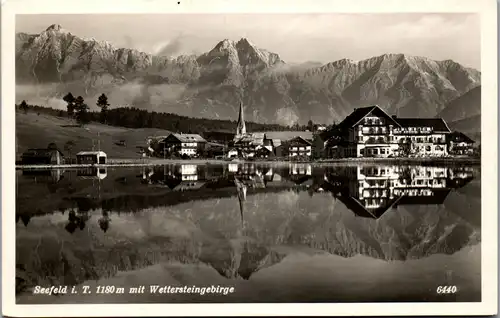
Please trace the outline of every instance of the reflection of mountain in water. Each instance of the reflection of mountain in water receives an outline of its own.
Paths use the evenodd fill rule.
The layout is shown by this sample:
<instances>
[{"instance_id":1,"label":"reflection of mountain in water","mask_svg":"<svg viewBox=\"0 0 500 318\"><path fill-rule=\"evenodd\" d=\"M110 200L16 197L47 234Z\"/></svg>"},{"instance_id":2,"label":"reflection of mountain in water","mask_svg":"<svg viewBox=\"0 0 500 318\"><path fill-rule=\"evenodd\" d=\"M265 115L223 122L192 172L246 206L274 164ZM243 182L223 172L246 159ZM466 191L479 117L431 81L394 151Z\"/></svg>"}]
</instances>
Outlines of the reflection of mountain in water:
<instances>
[{"instance_id":1,"label":"reflection of mountain in water","mask_svg":"<svg viewBox=\"0 0 500 318\"><path fill-rule=\"evenodd\" d=\"M49 220L58 218L57 214L40 217L24 213L16 213L16 219L26 223L17 232L17 262L32 273L31 285L46 282L40 277L55 277L50 283L68 282L66 269L84 271L71 274L72 281L140 267L171 259L189 263L202 262L211 266L224 277L249 279L253 273L281 261L287 254L276 247L303 248L349 257L360 254L384 260L404 260L424 257L438 253L450 254L480 241L480 183L474 179L475 171L466 167L450 168L382 166L364 166L320 168L309 165L268 166L249 164L222 166L176 166L148 168L137 170L111 170L99 184L101 192L96 197L95 189L65 193L59 200L69 203L75 214L62 222L41 223L43 219ZM30 252L44 233L50 233L51 239L43 240L43 244L54 244L59 247L40 248L36 257ZM67 265L60 262L60 254L43 253L42 250L61 250ZM471 205L458 211L453 204L466 200ZM184 182L203 184L198 187L177 187ZM69 222L75 229L70 235L65 228ZM63 180L92 181L68 176ZM32 184L20 184L19 192ZM80 231L83 222L85 231Z\"/></svg>"},{"instance_id":2,"label":"reflection of mountain in water","mask_svg":"<svg viewBox=\"0 0 500 318\"><path fill-rule=\"evenodd\" d=\"M245 235L245 220L244 222L246 194L248 187L247 183L235 176L234 182L237 189L237 193L241 221L240 226L237 227L235 236L227 241L222 247L213 252L209 246L200 256L200 261L212 266L220 275L231 279L242 278L246 280L250 279L251 275L263 268L276 263L283 258L272 252L265 246L254 241ZM212 254L216 252L216 257Z\"/></svg>"}]
</instances>

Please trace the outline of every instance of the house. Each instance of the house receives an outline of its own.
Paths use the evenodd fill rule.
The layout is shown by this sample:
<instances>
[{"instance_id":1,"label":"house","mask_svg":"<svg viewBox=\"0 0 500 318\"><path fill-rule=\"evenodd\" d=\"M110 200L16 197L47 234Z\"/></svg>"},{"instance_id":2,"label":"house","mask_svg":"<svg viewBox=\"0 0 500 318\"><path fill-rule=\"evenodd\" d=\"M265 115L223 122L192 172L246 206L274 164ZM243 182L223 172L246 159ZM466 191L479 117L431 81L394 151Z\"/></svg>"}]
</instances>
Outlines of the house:
<instances>
[{"instance_id":1,"label":"house","mask_svg":"<svg viewBox=\"0 0 500 318\"><path fill-rule=\"evenodd\" d=\"M62 152L57 149L36 148L32 148L25 151L22 155L21 161L23 165L42 165L46 164L51 165L59 165L64 163L64 156Z\"/></svg>"},{"instance_id":2,"label":"house","mask_svg":"<svg viewBox=\"0 0 500 318\"><path fill-rule=\"evenodd\" d=\"M268 146L257 146L255 150L255 157L260 158L267 158L274 157L274 152L272 151L272 147Z\"/></svg>"},{"instance_id":3,"label":"house","mask_svg":"<svg viewBox=\"0 0 500 318\"><path fill-rule=\"evenodd\" d=\"M273 148L274 155L277 157L282 157L284 156L283 151L283 145L281 139L278 139L274 138L276 139L271 139L272 144Z\"/></svg>"},{"instance_id":4,"label":"house","mask_svg":"<svg viewBox=\"0 0 500 318\"><path fill-rule=\"evenodd\" d=\"M238 136L237 134L233 142L233 147L237 149L243 156L250 157L255 157L256 150L264 147L270 149L272 152L272 141L266 138L266 133L247 133L244 135Z\"/></svg>"},{"instance_id":5,"label":"house","mask_svg":"<svg viewBox=\"0 0 500 318\"><path fill-rule=\"evenodd\" d=\"M182 155L193 156L197 155L200 151L204 151L206 144L206 140L198 134L173 133L168 136L159 142L158 149L163 150L164 154L167 155L176 154L182 156Z\"/></svg>"},{"instance_id":6,"label":"house","mask_svg":"<svg viewBox=\"0 0 500 318\"><path fill-rule=\"evenodd\" d=\"M466 135L457 131L455 131L448 135L447 141L448 147L448 152L453 155L472 155L474 151L473 147L476 142Z\"/></svg>"},{"instance_id":7,"label":"house","mask_svg":"<svg viewBox=\"0 0 500 318\"><path fill-rule=\"evenodd\" d=\"M440 118L400 118L393 116L393 117L400 125L400 127L395 127L393 132L394 138L399 144L409 143L413 146L409 154L414 154L418 156L442 156L448 154L446 143L447 137L451 132L444 120Z\"/></svg>"},{"instance_id":8,"label":"house","mask_svg":"<svg viewBox=\"0 0 500 318\"><path fill-rule=\"evenodd\" d=\"M309 157L311 156L312 148L312 143L309 141L299 136L296 137L287 142L288 154L289 157Z\"/></svg>"},{"instance_id":9,"label":"house","mask_svg":"<svg viewBox=\"0 0 500 318\"><path fill-rule=\"evenodd\" d=\"M446 137L451 131L442 118L399 118L388 114L377 105L367 107L357 108L339 124L329 131L324 133L324 137L315 143L315 147L323 141L326 148L322 151L329 157L379 157L402 156L440 156L447 155Z\"/></svg>"},{"instance_id":10,"label":"house","mask_svg":"<svg viewBox=\"0 0 500 318\"><path fill-rule=\"evenodd\" d=\"M102 151L83 151L76 154L77 162L77 164L106 164L107 160L107 154Z\"/></svg>"}]
</instances>

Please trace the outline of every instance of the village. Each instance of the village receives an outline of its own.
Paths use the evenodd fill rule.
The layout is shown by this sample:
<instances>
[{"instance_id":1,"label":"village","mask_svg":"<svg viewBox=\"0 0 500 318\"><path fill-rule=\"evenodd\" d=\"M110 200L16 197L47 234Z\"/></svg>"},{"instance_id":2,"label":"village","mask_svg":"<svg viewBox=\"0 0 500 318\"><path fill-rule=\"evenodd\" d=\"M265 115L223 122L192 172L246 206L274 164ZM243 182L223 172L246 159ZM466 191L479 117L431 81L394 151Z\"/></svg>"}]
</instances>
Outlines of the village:
<instances>
[{"instance_id":1,"label":"village","mask_svg":"<svg viewBox=\"0 0 500 318\"><path fill-rule=\"evenodd\" d=\"M358 158L414 159L421 158L433 159L444 158L480 158L480 147L474 147L475 141L460 131L451 131L446 122L440 118L407 118L391 116L377 105L357 108L340 123L329 127L318 125L311 131L294 131L285 138L281 132L247 132L243 106L240 102L238 121L234 132L206 132L202 134L172 133L166 136L152 136L147 138L144 146L138 146L141 162L153 162L157 159L182 160L200 159L232 161L281 161L308 162ZM105 165L113 163L107 158L106 149L91 149L76 153L76 158L65 158L64 153L56 146L46 148L29 149L22 154L21 165L25 166L42 165Z\"/></svg>"}]
</instances>

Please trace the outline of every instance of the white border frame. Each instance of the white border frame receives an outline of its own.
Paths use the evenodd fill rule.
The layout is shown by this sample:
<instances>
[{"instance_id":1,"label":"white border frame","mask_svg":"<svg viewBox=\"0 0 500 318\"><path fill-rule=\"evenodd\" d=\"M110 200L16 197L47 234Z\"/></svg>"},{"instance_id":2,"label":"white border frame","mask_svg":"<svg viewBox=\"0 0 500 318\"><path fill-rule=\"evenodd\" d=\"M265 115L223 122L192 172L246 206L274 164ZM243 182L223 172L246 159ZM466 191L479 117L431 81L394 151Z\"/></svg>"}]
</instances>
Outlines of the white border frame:
<instances>
[{"instance_id":1,"label":"white border frame","mask_svg":"<svg viewBox=\"0 0 500 318\"><path fill-rule=\"evenodd\" d=\"M2 125L2 260L2 291L3 315L12 316L34 317L49 316L53 317L86 316L162 316L166 314L174 316L189 316L272 315L289 316L312 315L324 316L341 315L347 316L356 315L383 316L396 315L491 315L497 313L497 171L497 69L497 3L493 0L428 0L412 1L390 0L321 0L307 1L287 0L181 0L179 5L176 0L70 0L8 0L3 2L1 15L2 27L1 31L2 107L1 119ZM482 129L482 153L482 238L481 252L482 302L474 303L379 303L301 304L290 303L278 304L126 304L112 305L108 304L64 305L16 305L14 289L15 281L15 233L14 229L15 189L15 127L15 67L14 62L15 14L71 13L152 13L239 13L243 12L268 13L284 13L331 12L342 13L439 12L475 12L481 15Z\"/></svg>"}]
</instances>

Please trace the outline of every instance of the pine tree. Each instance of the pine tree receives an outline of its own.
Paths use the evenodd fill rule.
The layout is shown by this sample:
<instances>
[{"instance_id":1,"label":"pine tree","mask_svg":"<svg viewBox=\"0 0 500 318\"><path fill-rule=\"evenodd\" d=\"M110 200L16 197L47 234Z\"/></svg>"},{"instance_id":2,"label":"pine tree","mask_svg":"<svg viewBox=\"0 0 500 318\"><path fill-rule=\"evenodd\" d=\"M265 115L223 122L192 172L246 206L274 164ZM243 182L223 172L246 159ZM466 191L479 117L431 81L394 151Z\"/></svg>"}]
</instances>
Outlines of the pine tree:
<instances>
[{"instance_id":1,"label":"pine tree","mask_svg":"<svg viewBox=\"0 0 500 318\"><path fill-rule=\"evenodd\" d=\"M309 120L307 124L307 129L312 132L314 129L314 124L312 120Z\"/></svg>"},{"instance_id":2,"label":"pine tree","mask_svg":"<svg viewBox=\"0 0 500 318\"><path fill-rule=\"evenodd\" d=\"M100 119L101 123L106 123L107 119L107 114L108 108L110 105L108 102L108 98L103 92L103 94L99 96L96 104L100 109L101 107L101 112Z\"/></svg>"},{"instance_id":3,"label":"pine tree","mask_svg":"<svg viewBox=\"0 0 500 318\"><path fill-rule=\"evenodd\" d=\"M74 105L74 109L76 113L76 118L78 123L83 126L83 125L87 124L90 120L88 111L89 109L88 105L85 102L82 96L78 96L75 100Z\"/></svg>"},{"instance_id":4,"label":"pine tree","mask_svg":"<svg viewBox=\"0 0 500 318\"><path fill-rule=\"evenodd\" d=\"M67 104L67 112L69 117L73 117L75 109L75 99L71 92L69 92L65 97L64 95L63 99Z\"/></svg>"},{"instance_id":5,"label":"pine tree","mask_svg":"<svg viewBox=\"0 0 500 318\"><path fill-rule=\"evenodd\" d=\"M20 105L20 109L24 111L24 113L27 113L28 109L28 105L25 100L23 100Z\"/></svg>"}]
</instances>

